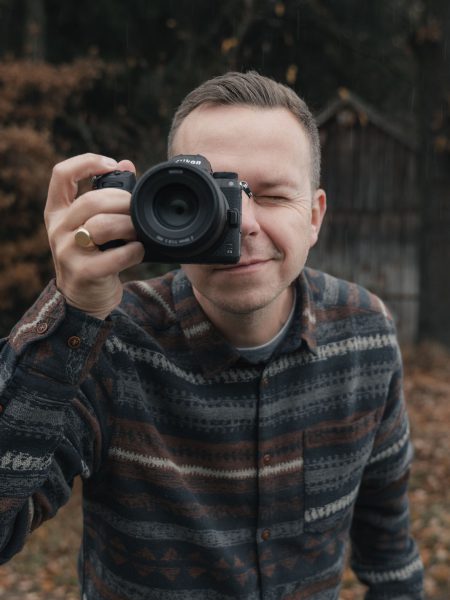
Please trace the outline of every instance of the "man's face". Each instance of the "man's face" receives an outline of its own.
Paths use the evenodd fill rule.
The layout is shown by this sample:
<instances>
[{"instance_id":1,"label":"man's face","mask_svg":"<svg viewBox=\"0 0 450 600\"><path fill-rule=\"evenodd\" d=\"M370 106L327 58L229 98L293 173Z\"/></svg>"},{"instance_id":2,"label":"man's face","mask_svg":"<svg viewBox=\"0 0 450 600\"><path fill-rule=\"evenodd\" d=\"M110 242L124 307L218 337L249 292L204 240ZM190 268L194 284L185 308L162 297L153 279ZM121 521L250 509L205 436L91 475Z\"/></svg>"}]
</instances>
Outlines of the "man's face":
<instances>
[{"instance_id":1,"label":"man's face","mask_svg":"<svg viewBox=\"0 0 450 600\"><path fill-rule=\"evenodd\" d=\"M214 171L236 171L240 179L247 181L254 195L250 200L243 192L242 201L242 239L241 258L238 265L182 265L203 308L211 317L211 311L239 314L246 314L265 307L285 305L290 285L303 269L310 248L316 241L325 210L325 195L322 190L312 193L309 141L300 124L288 110L283 108L263 109L243 105L227 106L203 105L188 115L176 133L173 149L175 154L202 154L209 160Z\"/></svg>"}]
</instances>

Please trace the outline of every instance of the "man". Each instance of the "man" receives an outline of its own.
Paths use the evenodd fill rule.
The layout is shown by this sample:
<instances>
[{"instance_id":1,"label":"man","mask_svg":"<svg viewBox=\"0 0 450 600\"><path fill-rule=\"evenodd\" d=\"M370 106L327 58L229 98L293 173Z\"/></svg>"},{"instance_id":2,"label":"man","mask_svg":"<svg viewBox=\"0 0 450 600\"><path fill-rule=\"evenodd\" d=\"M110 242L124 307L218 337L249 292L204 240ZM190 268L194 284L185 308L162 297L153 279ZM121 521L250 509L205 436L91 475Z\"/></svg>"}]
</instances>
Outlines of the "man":
<instances>
[{"instance_id":1,"label":"man","mask_svg":"<svg viewBox=\"0 0 450 600\"><path fill-rule=\"evenodd\" d=\"M230 73L206 82L188 95L176 113L169 138L169 154L203 154L217 171L237 171L253 192L242 196L242 256L237 266L184 264L183 269L154 280L123 285L117 273L141 261L144 253L131 224L127 191L103 188L77 196L77 181L116 169L135 169L131 163L93 155L74 157L54 167L45 215L57 276L3 343L1 375L0 461L1 557L5 561L20 550L28 535L67 500L75 476L84 478L84 535L80 558L81 596L87 600L187 599L338 599L348 540L352 539L352 567L368 588L367 599L422 599L422 566L408 528L407 480L411 456L407 419L402 394L401 363L392 320L380 300L360 287L305 268L308 251L317 240L326 206L325 192L320 189L320 153L317 129L306 105L289 89L255 73ZM96 246L118 237L129 243L102 253ZM74 237L81 226L94 244L79 248Z\"/></svg>"}]
</instances>

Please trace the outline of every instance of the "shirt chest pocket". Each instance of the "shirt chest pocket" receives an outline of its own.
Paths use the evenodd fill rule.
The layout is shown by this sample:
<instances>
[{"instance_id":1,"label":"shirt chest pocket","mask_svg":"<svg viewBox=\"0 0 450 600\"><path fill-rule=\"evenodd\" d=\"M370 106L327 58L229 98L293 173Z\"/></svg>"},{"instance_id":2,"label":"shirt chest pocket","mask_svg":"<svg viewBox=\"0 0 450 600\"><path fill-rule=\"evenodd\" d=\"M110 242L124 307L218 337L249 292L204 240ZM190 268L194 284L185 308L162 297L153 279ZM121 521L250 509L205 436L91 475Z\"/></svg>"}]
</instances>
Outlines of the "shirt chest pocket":
<instances>
[{"instance_id":1,"label":"shirt chest pocket","mask_svg":"<svg viewBox=\"0 0 450 600\"><path fill-rule=\"evenodd\" d=\"M323 423L304 432L304 531L309 532L322 532L333 528L344 521L351 515L358 492L363 472L371 453L378 419L377 413L373 412L362 416L354 415L350 420Z\"/></svg>"}]
</instances>

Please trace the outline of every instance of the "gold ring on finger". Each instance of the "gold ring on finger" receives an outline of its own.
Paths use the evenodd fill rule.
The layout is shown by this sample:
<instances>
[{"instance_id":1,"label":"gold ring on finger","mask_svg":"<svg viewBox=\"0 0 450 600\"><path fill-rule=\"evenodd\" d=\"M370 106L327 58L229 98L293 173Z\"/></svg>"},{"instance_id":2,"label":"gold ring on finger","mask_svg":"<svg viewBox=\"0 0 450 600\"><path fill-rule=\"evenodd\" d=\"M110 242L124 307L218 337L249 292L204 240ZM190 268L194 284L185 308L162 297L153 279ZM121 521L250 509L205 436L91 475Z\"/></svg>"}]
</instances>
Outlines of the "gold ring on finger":
<instances>
[{"instance_id":1,"label":"gold ring on finger","mask_svg":"<svg viewBox=\"0 0 450 600\"><path fill-rule=\"evenodd\" d=\"M88 248L95 247L95 244L92 239L89 231L84 227L79 227L74 233L75 243L80 247L84 248Z\"/></svg>"}]
</instances>

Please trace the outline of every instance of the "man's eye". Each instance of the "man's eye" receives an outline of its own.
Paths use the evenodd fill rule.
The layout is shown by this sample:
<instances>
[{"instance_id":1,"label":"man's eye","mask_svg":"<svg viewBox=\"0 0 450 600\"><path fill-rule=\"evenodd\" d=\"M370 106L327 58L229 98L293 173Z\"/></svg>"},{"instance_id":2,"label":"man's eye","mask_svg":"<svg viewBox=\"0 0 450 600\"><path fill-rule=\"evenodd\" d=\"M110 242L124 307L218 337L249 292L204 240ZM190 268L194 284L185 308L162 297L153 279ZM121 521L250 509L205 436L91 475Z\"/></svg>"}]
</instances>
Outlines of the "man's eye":
<instances>
[{"instance_id":1,"label":"man's eye","mask_svg":"<svg viewBox=\"0 0 450 600\"><path fill-rule=\"evenodd\" d=\"M261 194L262 195L254 195L254 198L260 201L269 200L275 200L277 196L273 196Z\"/></svg>"},{"instance_id":2,"label":"man's eye","mask_svg":"<svg viewBox=\"0 0 450 600\"><path fill-rule=\"evenodd\" d=\"M279 203L286 199L280 196L275 196L261 195L259 196L254 196L256 201L260 203Z\"/></svg>"}]
</instances>

